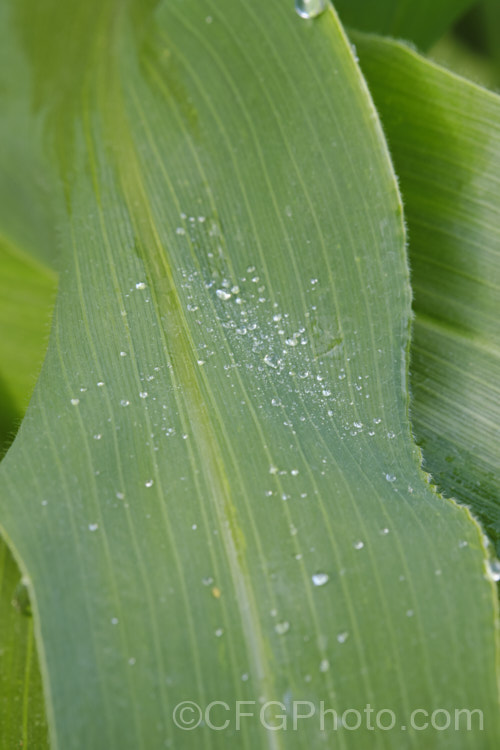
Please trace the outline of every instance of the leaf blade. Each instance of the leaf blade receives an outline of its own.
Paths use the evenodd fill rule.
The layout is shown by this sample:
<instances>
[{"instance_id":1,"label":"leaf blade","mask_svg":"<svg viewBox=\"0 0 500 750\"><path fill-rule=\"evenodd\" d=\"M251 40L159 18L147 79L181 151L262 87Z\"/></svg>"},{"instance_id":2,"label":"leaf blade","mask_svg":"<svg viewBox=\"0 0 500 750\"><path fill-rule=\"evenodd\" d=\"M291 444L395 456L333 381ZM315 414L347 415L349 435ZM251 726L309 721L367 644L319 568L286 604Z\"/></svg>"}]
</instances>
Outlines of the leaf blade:
<instances>
[{"instance_id":1,"label":"leaf blade","mask_svg":"<svg viewBox=\"0 0 500 750\"><path fill-rule=\"evenodd\" d=\"M78 109L58 153L74 154L70 218L63 226L64 266L50 349L35 395L18 437L2 466L3 521L30 573L53 717L52 742L65 748L192 746L192 736L175 728L170 718L176 702L189 696L204 706L213 694L219 700L326 696L347 706L375 699L406 716L411 705L480 703L496 733L495 606L493 586L483 578L485 554L478 528L465 511L434 495L424 481L408 424L403 349L408 342L409 292L400 201L382 133L345 36L331 10L312 24L302 22L286 5L192 2L161 4L140 33L109 4L102 13L105 42L76 98ZM285 739L255 722L242 735L247 746L281 747ZM286 742L295 748L324 743L317 726L310 725ZM414 741L411 731L390 736L387 748ZM369 730L344 743L370 746ZM471 635L471 642L461 641L457 613ZM233 745L233 736L219 733L217 747ZM480 658L471 659L474 638L481 642ZM319 573L330 577L323 588L312 581ZM210 746L212 737L201 728L200 741ZM438 555L444 578L435 575Z\"/></svg>"}]
</instances>

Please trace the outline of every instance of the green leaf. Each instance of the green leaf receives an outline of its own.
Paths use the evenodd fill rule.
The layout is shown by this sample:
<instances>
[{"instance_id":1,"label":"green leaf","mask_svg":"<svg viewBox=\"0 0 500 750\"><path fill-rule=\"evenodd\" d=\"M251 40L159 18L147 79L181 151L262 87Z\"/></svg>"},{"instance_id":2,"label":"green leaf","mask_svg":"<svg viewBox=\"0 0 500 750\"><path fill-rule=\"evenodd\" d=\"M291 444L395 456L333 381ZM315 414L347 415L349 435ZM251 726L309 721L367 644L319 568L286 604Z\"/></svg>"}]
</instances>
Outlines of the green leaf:
<instances>
[{"instance_id":1,"label":"green leaf","mask_svg":"<svg viewBox=\"0 0 500 750\"><path fill-rule=\"evenodd\" d=\"M54 273L31 256L20 252L18 248L0 240L0 262L2 270L0 278L0 376L9 395L9 405L19 413L24 413L38 374L48 341L51 315L55 299L56 277Z\"/></svg>"},{"instance_id":2,"label":"green leaf","mask_svg":"<svg viewBox=\"0 0 500 750\"><path fill-rule=\"evenodd\" d=\"M41 750L47 746L47 728L45 720L42 689L34 642L33 621L30 611L26 588L21 579L18 568L4 542L0 542L0 747L4 750L20 747Z\"/></svg>"},{"instance_id":3,"label":"green leaf","mask_svg":"<svg viewBox=\"0 0 500 750\"><path fill-rule=\"evenodd\" d=\"M335 0L335 5L344 24L366 32L372 32L410 40L423 49L429 48L453 23L466 9L473 5L474 0L421 0L417 2L409 0Z\"/></svg>"},{"instance_id":4,"label":"green leaf","mask_svg":"<svg viewBox=\"0 0 500 750\"><path fill-rule=\"evenodd\" d=\"M487 731L453 733L453 748L495 747L500 735L498 716L496 593L487 569L482 532L466 510L436 495L428 485L410 431L406 382L410 297L400 196L377 117L350 47L332 9L313 21L300 19L288 2L173 0L152 7L141 5L34 3L12 3L36 75L32 87L64 185L68 216L61 220L61 282L48 356L24 423L0 470L1 521L29 576L53 745L64 750L217 747L320 748L333 730L321 731L319 708L394 710L398 729L376 732L380 748L414 747L423 735L408 724L411 711L480 709ZM258 720L261 703L274 700L279 714L294 701L312 701L317 715L294 731L276 732ZM175 726L173 708L187 699L203 707L221 700L208 717L228 730L215 732L206 724L189 733ZM373 748L373 730L333 733L345 749ZM235 729L235 701L253 701L254 716ZM427 730L426 748L450 747L446 732Z\"/></svg>"},{"instance_id":5,"label":"green leaf","mask_svg":"<svg viewBox=\"0 0 500 750\"><path fill-rule=\"evenodd\" d=\"M500 552L499 438L500 404L498 385L500 370L500 336L498 328L498 297L500 286L500 192L498 182L500 170L500 98L440 68L399 44L373 38L355 37L360 49L362 66L382 119L401 184L409 230L415 319L411 356L412 422L425 457L425 464L442 491L470 506L481 519Z\"/></svg>"}]
</instances>

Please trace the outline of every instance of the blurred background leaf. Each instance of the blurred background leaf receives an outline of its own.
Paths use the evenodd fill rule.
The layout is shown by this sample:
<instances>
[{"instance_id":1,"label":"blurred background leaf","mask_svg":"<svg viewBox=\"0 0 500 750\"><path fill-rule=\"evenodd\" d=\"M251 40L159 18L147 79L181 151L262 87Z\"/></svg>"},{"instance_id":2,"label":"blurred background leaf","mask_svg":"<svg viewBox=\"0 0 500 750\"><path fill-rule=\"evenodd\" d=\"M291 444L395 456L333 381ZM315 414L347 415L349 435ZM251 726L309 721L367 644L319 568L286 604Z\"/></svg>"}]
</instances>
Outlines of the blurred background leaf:
<instances>
[{"instance_id":1,"label":"blurred background leaf","mask_svg":"<svg viewBox=\"0 0 500 750\"><path fill-rule=\"evenodd\" d=\"M403 0L336 0L335 5L344 24L349 27L367 32L371 32L411 41L421 49L426 50L436 42L465 11L473 5L473 0Z\"/></svg>"}]
</instances>

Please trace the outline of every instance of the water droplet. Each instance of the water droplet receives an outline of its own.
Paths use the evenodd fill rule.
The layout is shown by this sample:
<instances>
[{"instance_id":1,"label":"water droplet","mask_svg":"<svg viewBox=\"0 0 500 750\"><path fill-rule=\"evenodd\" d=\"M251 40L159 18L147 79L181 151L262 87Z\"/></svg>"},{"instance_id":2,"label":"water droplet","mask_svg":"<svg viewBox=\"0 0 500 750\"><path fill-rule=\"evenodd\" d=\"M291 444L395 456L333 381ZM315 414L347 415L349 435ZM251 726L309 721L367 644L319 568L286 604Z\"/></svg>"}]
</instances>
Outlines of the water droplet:
<instances>
[{"instance_id":1,"label":"water droplet","mask_svg":"<svg viewBox=\"0 0 500 750\"><path fill-rule=\"evenodd\" d=\"M97 384L98 387L103 387L105 385L104 381L98 381Z\"/></svg>"},{"instance_id":2,"label":"water droplet","mask_svg":"<svg viewBox=\"0 0 500 750\"><path fill-rule=\"evenodd\" d=\"M145 481L145 486L148 488L152 487L154 483L154 481L153 479L149 479Z\"/></svg>"},{"instance_id":3,"label":"water droplet","mask_svg":"<svg viewBox=\"0 0 500 750\"><path fill-rule=\"evenodd\" d=\"M176 230L176 234L179 235L185 235L185 229L182 227L177 227Z\"/></svg>"},{"instance_id":4,"label":"water droplet","mask_svg":"<svg viewBox=\"0 0 500 750\"><path fill-rule=\"evenodd\" d=\"M216 292L217 297L222 300L226 301L230 299L232 295L228 292L223 289L217 289Z\"/></svg>"},{"instance_id":5,"label":"water droplet","mask_svg":"<svg viewBox=\"0 0 500 750\"><path fill-rule=\"evenodd\" d=\"M326 584L329 580L329 575L325 573L317 573L312 576L312 581L315 586L322 586Z\"/></svg>"},{"instance_id":6,"label":"water droplet","mask_svg":"<svg viewBox=\"0 0 500 750\"><path fill-rule=\"evenodd\" d=\"M364 542L360 540L357 540L353 545L356 550L359 550L364 548Z\"/></svg>"},{"instance_id":7,"label":"water droplet","mask_svg":"<svg viewBox=\"0 0 500 750\"><path fill-rule=\"evenodd\" d=\"M202 580L203 585L207 586L211 586L209 585L213 584L214 580L213 578L209 576L210 577L204 577Z\"/></svg>"},{"instance_id":8,"label":"water droplet","mask_svg":"<svg viewBox=\"0 0 500 750\"><path fill-rule=\"evenodd\" d=\"M465 540L461 540L459 543L459 548L464 548L468 546L468 542Z\"/></svg>"},{"instance_id":9,"label":"water droplet","mask_svg":"<svg viewBox=\"0 0 500 750\"><path fill-rule=\"evenodd\" d=\"M111 624L113 625L117 625L119 622L118 618L114 617L112 618L111 619Z\"/></svg>"},{"instance_id":10,"label":"water droplet","mask_svg":"<svg viewBox=\"0 0 500 750\"><path fill-rule=\"evenodd\" d=\"M97 523L90 523L88 526L89 531L95 532L93 531L95 531L99 528Z\"/></svg>"},{"instance_id":11,"label":"water droplet","mask_svg":"<svg viewBox=\"0 0 500 750\"><path fill-rule=\"evenodd\" d=\"M269 354L266 354L263 360L265 364L274 369L277 369L278 365L272 358Z\"/></svg>"},{"instance_id":12,"label":"water droplet","mask_svg":"<svg viewBox=\"0 0 500 750\"><path fill-rule=\"evenodd\" d=\"M276 473L277 475L279 471L277 467L273 465L271 465L269 469L269 473L275 475Z\"/></svg>"},{"instance_id":13,"label":"water droplet","mask_svg":"<svg viewBox=\"0 0 500 750\"><path fill-rule=\"evenodd\" d=\"M75 406L79 405L80 401L78 398L73 398L71 399L71 403L74 407Z\"/></svg>"},{"instance_id":14,"label":"water droplet","mask_svg":"<svg viewBox=\"0 0 500 750\"><path fill-rule=\"evenodd\" d=\"M248 681L249 677L248 673L243 673L241 677L241 680L245 682Z\"/></svg>"},{"instance_id":15,"label":"water droplet","mask_svg":"<svg viewBox=\"0 0 500 750\"><path fill-rule=\"evenodd\" d=\"M389 439L393 439L397 436L396 435L393 431L389 431L387 434L387 436Z\"/></svg>"},{"instance_id":16,"label":"water droplet","mask_svg":"<svg viewBox=\"0 0 500 750\"><path fill-rule=\"evenodd\" d=\"M138 290L142 290L146 289L146 284L143 282L139 282L135 284L135 288Z\"/></svg>"},{"instance_id":17,"label":"water droplet","mask_svg":"<svg viewBox=\"0 0 500 750\"><path fill-rule=\"evenodd\" d=\"M143 391L139 393L140 398L142 399L146 399L148 397L148 393L149 392Z\"/></svg>"},{"instance_id":18,"label":"water droplet","mask_svg":"<svg viewBox=\"0 0 500 750\"><path fill-rule=\"evenodd\" d=\"M277 623L275 626L275 631L278 635L282 635L286 634L289 630L290 629L290 625L288 621L282 621L284 622Z\"/></svg>"},{"instance_id":19,"label":"water droplet","mask_svg":"<svg viewBox=\"0 0 500 750\"><path fill-rule=\"evenodd\" d=\"M120 405L123 407L126 407L131 403L127 400L123 399L120 401Z\"/></svg>"},{"instance_id":20,"label":"water droplet","mask_svg":"<svg viewBox=\"0 0 500 750\"><path fill-rule=\"evenodd\" d=\"M120 500L123 500L125 496L124 493L120 492L116 492L116 498Z\"/></svg>"},{"instance_id":21,"label":"water droplet","mask_svg":"<svg viewBox=\"0 0 500 750\"><path fill-rule=\"evenodd\" d=\"M385 527L386 528L381 529L380 533L383 535L387 535L389 532L389 528Z\"/></svg>"},{"instance_id":22,"label":"water droplet","mask_svg":"<svg viewBox=\"0 0 500 750\"><path fill-rule=\"evenodd\" d=\"M323 659L320 663L319 668L320 672L324 673L328 671L330 666L329 662L327 659Z\"/></svg>"},{"instance_id":23,"label":"water droplet","mask_svg":"<svg viewBox=\"0 0 500 750\"><path fill-rule=\"evenodd\" d=\"M217 637L221 637L223 635L224 631L222 628L219 628L215 630L215 636Z\"/></svg>"},{"instance_id":24,"label":"water droplet","mask_svg":"<svg viewBox=\"0 0 500 750\"><path fill-rule=\"evenodd\" d=\"M94 434L93 437L95 440L100 440L102 437L102 435L100 434Z\"/></svg>"},{"instance_id":25,"label":"water droplet","mask_svg":"<svg viewBox=\"0 0 500 750\"><path fill-rule=\"evenodd\" d=\"M291 475L293 476L297 476L299 474L299 470L297 469L292 469L290 472Z\"/></svg>"},{"instance_id":26,"label":"water droplet","mask_svg":"<svg viewBox=\"0 0 500 750\"><path fill-rule=\"evenodd\" d=\"M408 609L406 612L406 616L408 617L412 617L414 615L414 611L412 609Z\"/></svg>"},{"instance_id":27,"label":"water droplet","mask_svg":"<svg viewBox=\"0 0 500 750\"><path fill-rule=\"evenodd\" d=\"M500 561L497 559L492 559L487 562L487 566L489 577L495 582L500 581Z\"/></svg>"},{"instance_id":28,"label":"water droplet","mask_svg":"<svg viewBox=\"0 0 500 750\"><path fill-rule=\"evenodd\" d=\"M340 633L337 635L337 641L342 644L343 643L346 641L349 636L349 632L345 631Z\"/></svg>"},{"instance_id":29,"label":"water droplet","mask_svg":"<svg viewBox=\"0 0 500 750\"><path fill-rule=\"evenodd\" d=\"M300 17L306 19L312 19L324 12L327 6L327 0L295 0L295 10Z\"/></svg>"},{"instance_id":30,"label":"water droplet","mask_svg":"<svg viewBox=\"0 0 500 750\"><path fill-rule=\"evenodd\" d=\"M386 473L385 475L385 479L389 482L393 482L396 481L396 477L395 475L390 473Z\"/></svg>"},{"instance_id":31,"label":"water droplet","mask_svg":"<svg viewBox=\"0 0 500 750\"><path fill-rule=\"evenodd\" d=\"M125 357L127 356L127 352L123 351L120 351L120 355L121 357Z\"/></svg>"}]
</instances>

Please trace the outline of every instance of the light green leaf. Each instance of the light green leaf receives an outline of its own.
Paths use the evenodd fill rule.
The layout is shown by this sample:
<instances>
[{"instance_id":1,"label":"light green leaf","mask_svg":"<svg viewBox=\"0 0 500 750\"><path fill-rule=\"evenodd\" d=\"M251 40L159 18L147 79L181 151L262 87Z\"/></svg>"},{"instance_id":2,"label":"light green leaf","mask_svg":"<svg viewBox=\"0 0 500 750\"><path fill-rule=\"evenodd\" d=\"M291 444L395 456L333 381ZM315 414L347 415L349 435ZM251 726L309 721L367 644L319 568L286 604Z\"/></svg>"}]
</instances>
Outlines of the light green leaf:
<instances>
[{"instance_id":1,"label":"light green leaf","mask_svg":"<svg viewBox=\"0 0 500 750\"><path fill-rule=\"evenodd\" d=\"M487 572L482 532L466 510L434 494L422 474L408 419L406 360L410 298L400 199L379 123L348 43L331 9L314 21L301 20L288 2L173 0L150 7L109 3L73 6L29 1L14 7L37 75L33 86L65 186L68 213L61 225L61 282L49 352L25 421L1 468L2 524L30 576L53 748L102 750L173 747L320 748L332 740L347 748L414 748L423 735L408 724L412 711L480 709L487 731L453 732L453 748L495 748L498 741L497 594ZM320 729L321 700L325 709L393 710L398 726L392 731ZM296 731L276 732L258 720L261 703L274 700L279 714L296 701L310 701L317 712ZM228 718L227 730L182 731L172 721L175 705L188 699L203 707L222 700L208 716L218 726ZM450 748L450 734L430 729L424 734L427 748ZM254 714L235 731L236 700L254 701Z\"/></svg>"},{"instance_id":2,"label":"light green leaf","mask_svg":"<svg viewBox=\"0 0 500 750\"><path fill-rule=\"evenodd\" d=\"M20 414L24 413L35 384L48 341L51 315L55 299L56 277L54 272L39 263L32 256L22 253L18 248L0 240L0 263L2 271L0 277L0 377L8 394L8 404Z\"/></svg>"},{"instance_id":3,"label":"light green leaf","mask_svg":"<svg viewBox=\"0 0 500 750\"><path fill-rule=\"evenodd\" d=\"M412 423L423 448L426 467L443 491L467 504L479 515L500 553L500 496L498 480L500 473L500 401L499 397L500 349L498 318L500 283L500 137L500 98L432 64L404 46L379 39L355 37L361 53L361 61L384 126L401 183L409 229L412 278L416 316L411 357Z\"/></svg>"},{"instance_id":4,"label":"light green leaf","mask_svg":"<svg viewBox=\"0 0 500 750\"><path fill-rule=\"evenodd\" d=\"M411 0L335 0L335 5L344 24L363 31L372 32L410 40L423 49L429 48L453 23L465 10L473 4L473 0Z\"/></svg>"},{"instance_id":5,"label":"light green leaf","mask_svg":"<svg viewBox=\"0 0 500 750\"><path fill-rule=\"evenodd\" d=\"M21 747L42 750L47 746L47 727L45 721L42 688L34 641L33 624L26 587L21 580L17 566L4 542L0 541L0 747L4 750Z\"/></svg>"}]
</instances>

